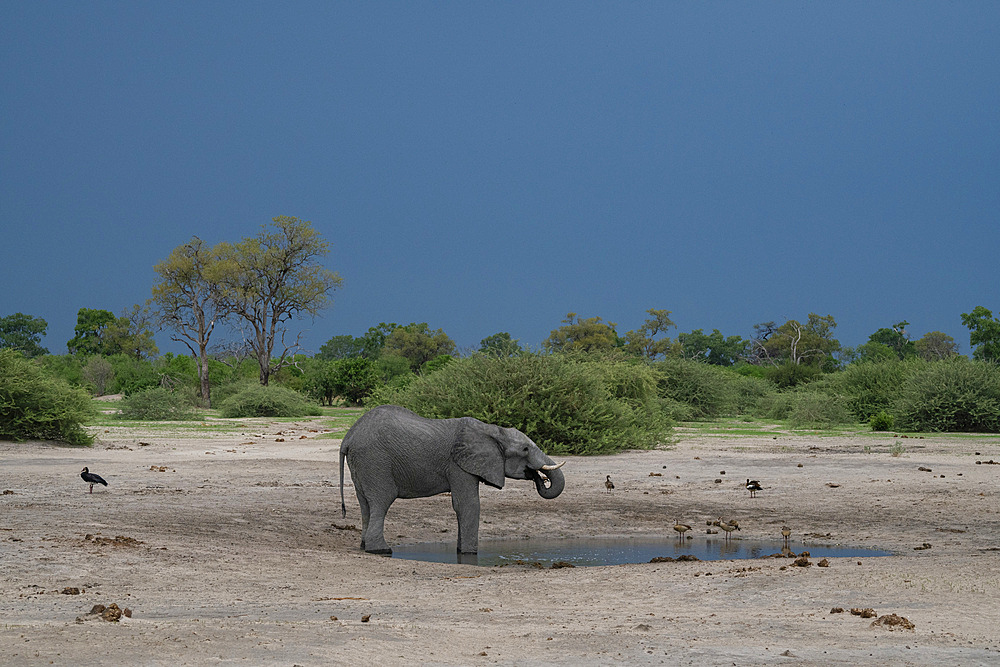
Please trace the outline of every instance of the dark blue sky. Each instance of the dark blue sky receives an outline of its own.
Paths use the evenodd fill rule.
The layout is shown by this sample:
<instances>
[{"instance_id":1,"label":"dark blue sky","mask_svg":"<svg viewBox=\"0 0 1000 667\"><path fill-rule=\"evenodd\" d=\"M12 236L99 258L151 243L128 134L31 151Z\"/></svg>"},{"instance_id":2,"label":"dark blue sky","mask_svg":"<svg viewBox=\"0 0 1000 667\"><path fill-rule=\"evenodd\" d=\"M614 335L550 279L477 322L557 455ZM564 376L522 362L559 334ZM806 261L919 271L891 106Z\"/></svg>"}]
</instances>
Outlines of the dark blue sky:
<instances>
[{"instance_id":1,"label":"dark blue sky","mask_svg":"<svg viewBox=\"0 0 1000 667\"><path fill-rule=\"evenodd\" d=\"M332 245L326 264L345 279L332 308L306 327L305 346L314 351L334 334L359 335L379 321L423 321L443 329L464 349L501 330L535 347L571 312L617 322L620 334L641 324L649 307L671 310L679 332L699 328L750 337L757 322L833 314L842 344L859 345L876 329L906 318L914 339L933 329L950 333L968 353L968 334L959 317L977 305L999 310L997 256L1000 245L1000 2L673 3L521 2L42 2L0 2L0 222L3 239L0 316L22 311L48 320L48 349L64 354L80 307L121 310L150 296L155 264L195 234L211 243L240 240L279 214L309 219ZM161 350L182 351L160 335Z\"/></svg>"}]
</instances>

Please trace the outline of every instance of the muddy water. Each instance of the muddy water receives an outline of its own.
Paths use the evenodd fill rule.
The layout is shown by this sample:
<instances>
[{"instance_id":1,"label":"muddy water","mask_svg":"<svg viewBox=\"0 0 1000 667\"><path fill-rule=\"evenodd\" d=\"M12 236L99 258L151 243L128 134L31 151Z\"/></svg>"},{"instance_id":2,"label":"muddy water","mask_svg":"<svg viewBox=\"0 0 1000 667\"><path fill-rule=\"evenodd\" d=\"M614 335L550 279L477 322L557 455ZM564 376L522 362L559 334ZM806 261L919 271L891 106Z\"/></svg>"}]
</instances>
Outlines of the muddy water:
<instances>
[{"instance_id":1,"label":"muddy water","mask_svg":"<svg viewBox=\"0 0 1000 667\"><path fill-rule=\"evenodd\" d=\"M599 566L649 562L656 557L676 558L683 555L692 555L701 560L753 559L780 553L785 545L782 541L712 538L680 539L622 538L582 538L553 540L496 540L480 542L480 551L477 555L457 554L455 542L424 543L394 546L392 558L449 563L460 563L487 566L498 566L521 562L538 563L547 568L555 563L567 563L577 566ZM807 550L812 558L836 557L868 557L893 555L889 552L875 549L807 544L792 540L786 547L797 554Z\"/></svg>"}]
</instances>

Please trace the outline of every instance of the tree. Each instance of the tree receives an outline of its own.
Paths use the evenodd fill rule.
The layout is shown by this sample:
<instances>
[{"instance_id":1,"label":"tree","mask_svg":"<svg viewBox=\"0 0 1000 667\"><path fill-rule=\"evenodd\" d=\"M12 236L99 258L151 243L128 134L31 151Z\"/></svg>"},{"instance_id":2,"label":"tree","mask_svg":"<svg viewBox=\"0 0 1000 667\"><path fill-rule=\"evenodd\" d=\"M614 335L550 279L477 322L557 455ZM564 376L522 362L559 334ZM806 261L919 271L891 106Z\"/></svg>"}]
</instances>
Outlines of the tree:
<instances>
[{"instance_id":1,"label":"tree","mask_svg":"<svg viewBox=\"0 0 1000 667\"><path fill-rule=\"evenodd\" d=\"M833 336L833 329L837 326L832 315L822 316L810 312L806 325L792 319L780 326L762 343L766 356L772 363L783 362L799 365L803 364L817 366L826 365L833 360L832 354L841 348L840 343Z\"/></svg>"},{"instance_id":2,"label":"tree","mask_svg":"<svg viewBox=\"0 0 1000 667\"><path fill-rule=\"evenodd\" d=\"M79 354L86 355L103 353L104 334L106 330L116 319L112 312L106 310L85 308L81 308L78 312L77 324L74 330L75 334L74 338L67 342L67 347L70 354Z\"/></svg>"},{"instance_id":3,"label":"tree","mask_svg":"<svg viewBox=\"0 0 1000 667\"><path fill-rule=\"evenodd\" d=\"M512 339L511 335L507 332L499 332L480 340L479 352L486 355L501 358L505 358L514 357L520 355L523 351L517 339Z\"/></svg>"},{"instance_id":4,"label":"tree","mask_svg":"<svg viewBox=\"0 0 1000 667\"><path fill-rule=\"evenodd\" d=\"M917 355L915 344L910 340L905 328L910 323L904 320L898 323L893 324L891 328L881 328L869 336L869 342L874 343L879 343L891 349L900 360Z\"/></svg>"},{"instance_id":5,"label":"tree","mask_svg":"<svg viewBox=\"0 0 1000 667\"><path fill-rule=\"evenodd\" d=\"M153 306L155 319L158 325L171 330L170 340L183 343L199 361L198 374L202 401L206 407L210 407L209 355L208 350L210 339L216 325L225 319L229 312L221 304L221 290L216 274L219 269L217 250L209 247L199 238L195 236L187 243L176 247L166 259L153 266L161 281L153 286L150 302Z\"/></svg>"},{"instance_id":6,"label":"tree","mask_svg":"<svg viewBox=\"0 0 1000 667\"><path fill-rule=\"evenodd\" d=\"M274 217L270 231L265 225L256 236L246 238L235 245L220 244L217 279L221 289L219 301L223 309L243 319L252 331L249 341L260 367L260 383L266 386L272 373L293 363L291 356L298 347L300 332L293 343L285 340L288 321L308 315L313 316L331 304L330 293L343 284L340 276L319 264L318 260L329 252L329 244L321 239L310 222L287 216ZM281 349L275 359L276 340L280 340Z\"/></svg>"},{"instance_id":7,"label":"tree","mask_svg":"<svg viewBox=\"0 0 1000 667\"><path fill-rule=\"evenodd\" d=\"M114 379L115 373L111 363L104 357L97 355L93 355L83 367L83 379L94 386L94 396L104 396Z\"/></svg>"},{"instance_id":8,"label":"tree","mask_svg":"<svg viewBox=\"0 0 1000 667\"><path fill-rule=\"evenodd\" d=\"M942 332L937 331L933 331L925 334L922 338L917 340L914 344L917 352L923 359L933 361L946 359L958 355L958 350L957 345L951 336Z\"/></svg>"},{"instance_id":9,"label":"tree","mask_svg":"<svg viewBox=\"0 0 1000 667\"><path fill-rule=\"evenodd\" d=\"M676 326L670 318L671 311L659 309L650 309L646 311L652 317L646 320L637 330L633 330L626 333L624 346L626 351L635 356L641 356L651 360L667 352L671 345L671 340L666 337L658 339L654 337L665 332L668 328Z\"/></svg>"},{"instance_id":10,"label":"tree","mask_svg":"<svg viewBox=\"0 0 1000 667\"><path fill-rule=\"evenodd\" d=\"M615 330L616 324L611 322L605 323L599 316L585 319L578 319L575 313L568 313L562 326L552 331L547 339L543 343L543 347L552 352L589 352L613 349L619 341Z\"/></svg>"},{"instance_id":11,"label":"tree","mask_svg":"<svg viewBox=\"0 0 1000 667\"><path fill-rule=\"evenodd\" d=\"M700 328L688 333L682 333L678 335L678 339L681 355L685 358L705 362L713 365L726 366L732 366L746 355L748 342L737 335L724 337L718 329L713 329L712 334L705 334Z\"/></svg>"},{"instance_id":12,"label":"tree","mask_svg":"<svg viewBox=\"0 0 1000 667\"><path fill-rule=\"evenodd\" d=\"M46 320L21 313L16 313L0 319L0 348L9 348L19 351L26 357L31 358L48 354L48 350L40 345L41 340L46 334L47 324Z\"/></svg>"},{"instance_id":13,"label":"tree","mask_svg":"<svg viewBox=\"0 0 1000 667\"><path fill-rule=\"evenodd\" d=\"M148 308L137 304L123 310L121 315L108 325L101 336L103 341L101 355L124 354L137 360L154 358L158 352L153 332L150 328L152 317Z\"/></svg>"},{"instance_id":14,"label":"tree","mask_svg":"<svg viewBox=\"0 0 1000 667\"><path fill-rule=\"evenodd\" d=\"M970 331L970 345L975 348L973 352L973 358L983 360L1000 361L1000 320L993 316L990 310L982 306L977 306L969 313L960 314L962 322Z\"/></svg>"},{"instance_id":15,"label":"tree","mask_svg":"<svg viewBox=\"0 0 1000 667\"><path fill-rule=\"evenodd\" d=\"M321 346L319 351L314 357L321 360L327 361L360 357L364 349L365 342L365 338L348 335L339 335L333 337Z\"/></svg>"},{"instance_id":16,"label":"tree","mask_svg":"<svg viewBox=\"0 0 1000 667\"><path fill-rule=\"evenodd\" d=\"M772 359L771 355L768 348L768 341L773 337L777 330L776 321L769 321L754 325L754 334L749 341L749 349L748 362L755 365L775 364L776 360Z\"/></svg>"},{"instance_id":17,"label":"tree","mask_svg":"<svg viewBox=\"0 0 1000 667\"><path fill-rule=\"evenodd\" d=\"M409 362L412 371L416 372L425 363L442 355L453 355L456 351L456 346L453 340L444 333L442 329L430 330L427 323L412 323L405 326L395 328L385 341L383 351L386 355L406 358Z\"/></svg>"}]
</instances>

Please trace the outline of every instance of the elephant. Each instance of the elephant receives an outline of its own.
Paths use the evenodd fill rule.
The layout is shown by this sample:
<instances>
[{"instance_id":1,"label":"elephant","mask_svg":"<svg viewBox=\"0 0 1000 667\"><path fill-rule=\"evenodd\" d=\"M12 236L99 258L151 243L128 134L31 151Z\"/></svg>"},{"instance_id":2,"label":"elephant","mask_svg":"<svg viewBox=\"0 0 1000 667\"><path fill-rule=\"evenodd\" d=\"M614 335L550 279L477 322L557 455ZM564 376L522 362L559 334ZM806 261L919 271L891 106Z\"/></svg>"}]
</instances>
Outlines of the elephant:
<instances>
[{"instance_id":1,"label":"elephant","mask_svg":"<svg viewBox=\"0 0 1000 667\"><path fill-rule=\"evenodd\" d=\"M426 497L449 491L458 521L457 552L461 554L477 554L480 510L479 482L503 489L505 478L533 480L540 497L554 499L564 490L565 479L560 467L527 436L517 429L488 424L471 417L440 419L424 418L403 407L384 405L372 409L361 417L344 436L340 451L340 486L342 513L346 518L344 498L344 461L348 464L362 514L361 548L370 553L390 555L392 551L384 538L384 518L391 504L398 498Z\"/></svg>"}]
</instances>

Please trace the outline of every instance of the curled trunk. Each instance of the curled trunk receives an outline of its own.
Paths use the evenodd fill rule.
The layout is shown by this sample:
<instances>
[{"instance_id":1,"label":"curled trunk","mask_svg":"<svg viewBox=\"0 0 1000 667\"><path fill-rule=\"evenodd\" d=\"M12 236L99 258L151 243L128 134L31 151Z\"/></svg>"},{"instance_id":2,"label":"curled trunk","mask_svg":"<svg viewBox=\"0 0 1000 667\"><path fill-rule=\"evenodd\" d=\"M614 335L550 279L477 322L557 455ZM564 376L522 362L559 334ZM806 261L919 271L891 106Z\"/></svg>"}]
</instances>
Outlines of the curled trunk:
<instances>
[{"instance_id":1,"label":"curled trunk","mask_svg":"<svg viewBox=\"0 0 1000 667\"><path fill-rule=\"evenodd\" d=\"M530 477L535 484L538 494L545 499L553 499L561 494L565 486L565 478L561 469L552 469L550 470L544 470L532 471L534 474Z\"/></svg>"}]
</instances>

